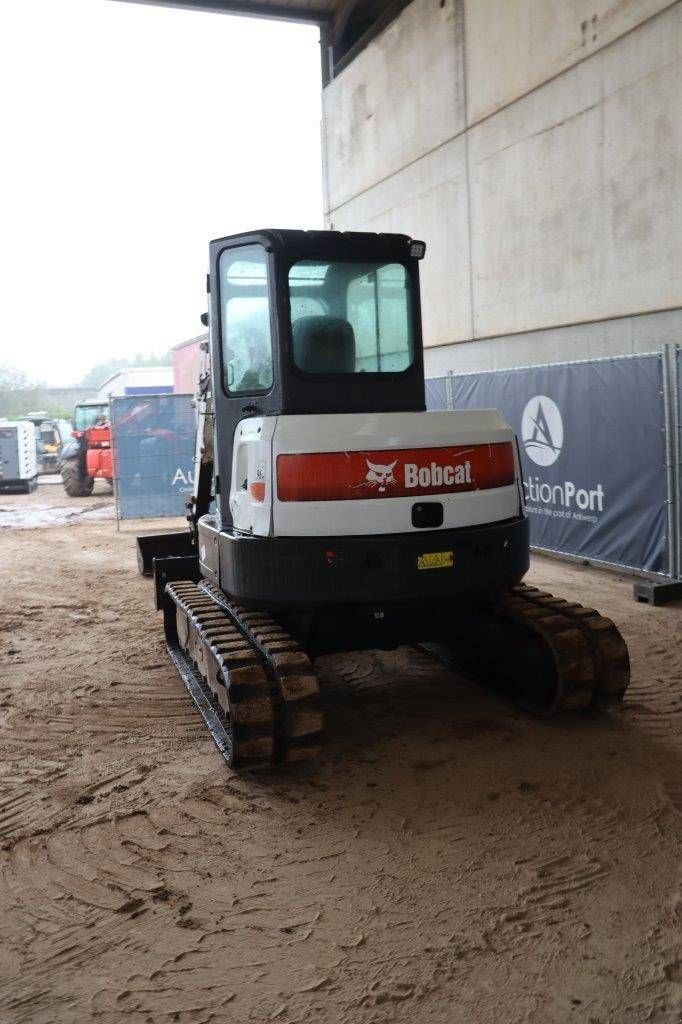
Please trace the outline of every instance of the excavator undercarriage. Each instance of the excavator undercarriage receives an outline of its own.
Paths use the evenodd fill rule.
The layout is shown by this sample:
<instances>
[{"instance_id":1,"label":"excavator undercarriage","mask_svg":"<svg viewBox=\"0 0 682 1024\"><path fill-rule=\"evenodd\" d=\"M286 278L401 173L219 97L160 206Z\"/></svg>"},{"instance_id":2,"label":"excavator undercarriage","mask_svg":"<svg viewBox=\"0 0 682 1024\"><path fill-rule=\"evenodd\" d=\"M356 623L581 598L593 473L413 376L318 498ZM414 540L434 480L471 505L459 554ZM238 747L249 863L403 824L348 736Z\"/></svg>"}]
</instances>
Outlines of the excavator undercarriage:
<instances>
[{"instance_id":1,"label":"excavator undercarriage","mask_svg":"<svg viewBox=\"0 0 682 1024\"><path fill-rule=\"evenodd\" d=\"M305 761L319 754L323 737L323 717L318 680L311 659L277 619L262 611L248 611L205 582L181 581L166 584L163 600L164 626L169 653L224 759L233 767L246 770ZM626 645L613 622L595 611L522 584L504 593L488 605L472 608L452 607L452 640L414 645L541 718L608 707L622 700L629 681L629 659ZM358 646L349 636L348 650Z\"/></svg>"}]
</instances>

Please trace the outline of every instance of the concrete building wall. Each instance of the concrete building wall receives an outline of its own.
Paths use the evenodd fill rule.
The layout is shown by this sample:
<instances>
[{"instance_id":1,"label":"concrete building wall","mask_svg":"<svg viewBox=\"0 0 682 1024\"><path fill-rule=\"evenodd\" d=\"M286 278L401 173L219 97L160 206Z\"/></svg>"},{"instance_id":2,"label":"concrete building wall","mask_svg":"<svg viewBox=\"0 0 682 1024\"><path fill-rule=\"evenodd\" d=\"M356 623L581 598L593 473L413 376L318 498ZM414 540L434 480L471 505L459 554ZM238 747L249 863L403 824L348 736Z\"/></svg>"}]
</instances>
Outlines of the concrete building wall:
<instances>
[{"instance_id":1,"label":"concrete building wall","mask_svg":"<svg viewBox=\"0 0 682 1024\"><path fill-rule=\"evenodd\" d=\"M424 331L429 371L489 368L644 350L682 338L682 90L682 3L656 0L416 0L324 90L324 120L327 223L339 229L399 230L427 240L428 254L423 266Z\"/></svg>"},{"instance_id":2,"label":"concrete building wall","mask_svg":"<svg viewBox=\"0 0 682 1024\"><path fill-rule=\"evenodd\" d=\"M449 0L442 9L438 0L415 0L324 91L325 147L328 164L327 199L330 207L334 209L445 143L465 128L464 70L461 61L452 59L462 48L462 28L460 10Z\"/></svg>"},{"instance_id":3,"label":"concrete building wall","mask_svg":"<svg viewBox=\"0 0 682 1024\"><path fill-rule=\"evenodd\" d=\"M670 5L669 0L560 0L466 0L466 60L469 102L468 107L469 123L475 123L516 100L604 47Z\"/></svg>"}]
</instances>

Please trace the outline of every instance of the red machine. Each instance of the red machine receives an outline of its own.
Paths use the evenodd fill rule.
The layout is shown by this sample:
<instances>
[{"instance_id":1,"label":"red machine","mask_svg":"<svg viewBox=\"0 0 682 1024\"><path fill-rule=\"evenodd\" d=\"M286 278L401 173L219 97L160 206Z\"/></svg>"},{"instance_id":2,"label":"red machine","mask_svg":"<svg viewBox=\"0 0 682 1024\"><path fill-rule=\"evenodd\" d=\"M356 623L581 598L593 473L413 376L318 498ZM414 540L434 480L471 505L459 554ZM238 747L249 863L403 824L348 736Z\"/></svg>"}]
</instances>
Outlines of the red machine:
<instances>
[{"instance_id":1,"label":"red machine","mask_svg":"<svg viewBox=\"0 0 682 1024\"><path fill-rule=\"evenodd\" d=\"M73 440L64 446L61 453L60 471L66 492L71 497L87 496L92 492L95 479L104 479L111 485L113 477L111 439L108 403L94 401L81 403L76 406L74 413L74 429L72 433Z\"/></svg>"}]
</instances>

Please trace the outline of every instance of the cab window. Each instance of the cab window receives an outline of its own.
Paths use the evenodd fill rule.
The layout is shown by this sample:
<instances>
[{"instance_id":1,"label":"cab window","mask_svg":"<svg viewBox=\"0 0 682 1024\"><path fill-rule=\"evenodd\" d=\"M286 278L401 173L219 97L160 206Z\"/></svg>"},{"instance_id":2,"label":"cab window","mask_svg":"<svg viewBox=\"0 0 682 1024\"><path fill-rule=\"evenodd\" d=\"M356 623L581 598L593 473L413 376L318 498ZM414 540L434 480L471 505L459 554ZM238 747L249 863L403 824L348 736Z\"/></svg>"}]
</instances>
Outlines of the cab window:
<instances>
[{"instance_id":1,"label":"cab window","mask_svg":"<svg viewBox=\"0 0 682 1024\"><path fill-rule=\"evenodd\" d=\"M336 261L327 262L304 260L294 264L289 271L289 299L294 360L299 369L312 374L346 373L401 373L411 366L414 354L411 280L404 264L380 262Z\"/></svg>"},{"instance_id":2,"label":"cab window","mask_svg":"<svg viewBox=\"0 0 682 1024\"><path fill-rule=\"evenodd\" d=\"M248 394L264 392L270 389L273 383L273 369L266 253L261 245L251 245L223 251L219 259L223 374L225 390L231 394Z\"/></svg>"},{"instance_id":3,"label":"cab window","mask_svg":"<svg viewBox=\"0 0 682 1024\"><path fill-rule=\"evenodd\" d=\"M104 403L99 405L84 405L76 407L74 416L75 428L78 431L83 431L97 424L105 424L108 420L108 403Z\"/></svg>"}]
</instances>

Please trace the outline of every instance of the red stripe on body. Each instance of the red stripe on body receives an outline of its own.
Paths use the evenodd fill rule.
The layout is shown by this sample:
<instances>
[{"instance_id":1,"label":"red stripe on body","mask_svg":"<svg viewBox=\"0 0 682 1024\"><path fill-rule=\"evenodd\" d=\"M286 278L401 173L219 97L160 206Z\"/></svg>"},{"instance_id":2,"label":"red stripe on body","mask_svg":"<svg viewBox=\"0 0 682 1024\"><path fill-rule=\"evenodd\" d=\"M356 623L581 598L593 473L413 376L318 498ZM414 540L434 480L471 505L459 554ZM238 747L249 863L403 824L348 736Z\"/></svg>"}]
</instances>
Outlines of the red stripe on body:
<instances>
[{"instance_id":1,"label":"red stripe on body","mask_svg":"<svg viewBox=\"0 0 682 1024\"><path fill-rule=\"evenodd\" d=\"M444 447L279 455L277 459L277 492L280 501L322 501L433 495L497 488L512 484L515 478L513 446L511 442Z\"/></svg>"}]
</instances>

